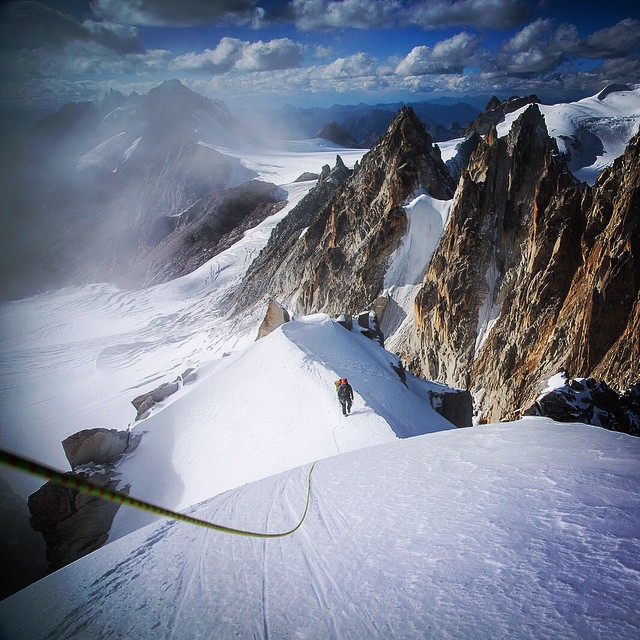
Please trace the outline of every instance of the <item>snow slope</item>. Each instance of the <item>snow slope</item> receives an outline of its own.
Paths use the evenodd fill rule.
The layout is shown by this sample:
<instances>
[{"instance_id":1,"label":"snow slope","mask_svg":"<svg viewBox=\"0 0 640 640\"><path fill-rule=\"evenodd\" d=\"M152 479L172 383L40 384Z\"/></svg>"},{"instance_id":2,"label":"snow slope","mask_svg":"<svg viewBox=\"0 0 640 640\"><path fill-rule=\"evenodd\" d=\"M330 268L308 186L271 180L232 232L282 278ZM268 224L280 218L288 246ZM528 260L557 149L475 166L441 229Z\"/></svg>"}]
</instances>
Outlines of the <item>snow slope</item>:
<instances>
[{"instance_id":1,"label":"snow slope","mask_svg":"<svg viewBox=\"0 0 640 640\"><path fill-rule=\"evenodd\" d=\"M522 638L631 639L640 636L640 497L640 439L596 428L531 418L519 422L442 432L394 442L323 460L312 471L310 511L300 530L286 538L271 540L244 538L168 521L144 528L68 566L0 603L0 634L8 640L19 639L196 638ZM297 522L304 508L308 465L226 493L200 504L192 513L219 523L267 531L285 530Z\"/></svg>"},{"instance_id":2,"label":"snow slope","mask_svg":"<svg viewBox=\"0 0 640 640\"><path fill-rule=\"evenodd\" d=\"M454 428L431 407L428 390L443 390L442 386L409 377L409 387L404 385L390 365L398 363L397 358L358 332L350 332L324 314L297 319L283 326L251 346L210 363L199 372L199 380L171 397L157 413L136 424L131 432L143 434L141 445L118 467L122 484L129 484L137 497L174 509L181 509L232 488L319 459L403 437ZM152 521L155 517L143 512L120 509L109 537L113 540ZM334 382L338 377L348 377L356 396L352 412L348 418L342 417L336 397Z\"/></svg>"},{"instance_id":3,"label":"snow slope","mask_svg":"<svg viewBox=\"0 0 640 640\"><path fill-rule=\"evenodd\" d=\"M289 206L245 233L242 239L192 273L170 282L139 291L125 291L108 284L98 284L53 291L27 299L0 304L0 446L59 468L69 468L60 443L64 438L82 429L98 427L124 429L136 416L130 401L136 396L176 377L188 367L197 367L221 357L225 353L244 348L253 342L265 308L249 309L243 317L229 317L228 300L252 261L266 243L273 228L312 187L313 183L287 184L288 176L294 172L317 171L324 165L335 163L335 148L327 149L319 142L309 142L304 155L285 153L271 158L268 177L288 192ZM0 471L17 492L25 497L39 486L39 482L5 470ZM237 153L238 159L245 165L260 164L253 156ZM343 160L352 165L364 152L350 152Z\"/></svg>"},{"instance_id":4,"label":"snow slope","mask_svg":"<svg viewBox=\"0 0 640 640\"><path fill-rule=\"evenodd\" d=\"M388 269L384 280L385 294L390 300L386 307L381 328L384 335L388 337L385 343L389 350L396 351L411 340L415 323L414 312L414 302L432 254L438 244L443 231L446 227L453 200L438 200L424 193L416 193L405 206L408 224L407 231L399 246L390 256Z\"/></svg>"},{"instance_id":5,"label":"snow slope","mask_svg":"<svg viewBox=\"0 0 640 640\"><path fill-rule=\"evenodd\" d=\"M604 91L597 95L576 102L551 105L538 105L545 119L549 135L555 138L560 152L569 154L569 168L578 179L592 185L601 171L623 153L629 141L640 128L640 84L623 90ZM507 115L504 121L497 127L499 136L506 135L514 122L527 107L523 108Z\"/></svg>"}]
</instances>

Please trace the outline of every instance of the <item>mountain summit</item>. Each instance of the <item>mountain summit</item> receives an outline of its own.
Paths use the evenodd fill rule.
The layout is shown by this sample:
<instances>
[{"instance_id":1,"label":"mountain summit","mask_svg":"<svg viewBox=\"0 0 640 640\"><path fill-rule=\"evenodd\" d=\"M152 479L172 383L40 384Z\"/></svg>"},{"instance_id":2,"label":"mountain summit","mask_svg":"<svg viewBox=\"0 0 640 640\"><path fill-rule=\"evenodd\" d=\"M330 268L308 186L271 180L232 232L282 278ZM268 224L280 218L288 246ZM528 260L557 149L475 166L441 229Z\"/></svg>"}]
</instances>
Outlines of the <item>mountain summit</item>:
<instances>
[{"instance_id":1,"label":"mountain summit","mask_svg":"<svg viewBox=\"0 0 640 640\"><path fill-rule=\"evenodd\" d=\"M293 218L300 216L302 210L310 210L303 233L294 239L286 256L274 253L273 262L269 256L269 247L248 274L240 298L244 305L265 294L289 301L301 312L355 312L365 309L383 291L385 274L390 257L407 229L407 215L403 205L416 193L423 193L439 199L451 198L455 185L428 133L411 108L405 107L399 112L378 144L364 156L361 163L327 201L319 206L313 190L292 213ZM274 238L280 233L276 228Z\"/></svg>"}]
</instances>

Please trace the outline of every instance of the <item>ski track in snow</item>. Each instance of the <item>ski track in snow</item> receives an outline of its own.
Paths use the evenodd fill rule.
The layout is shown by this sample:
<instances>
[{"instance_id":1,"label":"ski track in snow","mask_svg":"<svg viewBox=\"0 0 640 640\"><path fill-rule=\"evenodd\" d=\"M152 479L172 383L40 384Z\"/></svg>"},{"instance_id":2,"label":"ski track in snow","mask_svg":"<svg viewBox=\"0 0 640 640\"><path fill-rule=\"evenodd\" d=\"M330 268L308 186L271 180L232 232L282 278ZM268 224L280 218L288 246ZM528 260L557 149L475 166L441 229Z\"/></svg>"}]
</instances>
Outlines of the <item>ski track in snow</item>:
<instances>
[{"instance_id":1,"label":"ski track in snow","mask_svg":"<svg viewBox=\"0 0 640 640\"><path fill-rule=\"evenodd\" d=\"M163 523L145 528L61 570L0 604L0 626L9 640L19 637L51 640L81 638L345 638L633 638L640 629L637 599L640 594L639 451L637 438L582 425L556 424L544 419L529 419L514 423L437 433L365 449L319 461L312 476L310 509L303 527L287 538L265 541L207 531L182 523ZM199 517L258 530L288 529L298 520L304 508L307 466L222 494L189 510Z\"/></svg>"}]
</instances>

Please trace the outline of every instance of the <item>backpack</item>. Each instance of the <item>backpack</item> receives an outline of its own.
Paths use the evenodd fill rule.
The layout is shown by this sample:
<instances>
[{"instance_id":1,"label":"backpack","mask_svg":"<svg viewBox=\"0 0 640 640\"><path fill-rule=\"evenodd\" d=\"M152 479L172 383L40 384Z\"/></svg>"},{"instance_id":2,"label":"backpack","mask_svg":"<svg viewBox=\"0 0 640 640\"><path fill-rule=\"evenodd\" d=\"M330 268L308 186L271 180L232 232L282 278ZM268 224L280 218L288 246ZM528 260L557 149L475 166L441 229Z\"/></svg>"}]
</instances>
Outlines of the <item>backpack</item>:
<instances>
[{"instance_id":1,"label":"backpack","mask_svg":"<svg viewBox=\"0 0 640 640\"><path fill-rule=\"evenodd\" d=\"M350 398L349 387L347 384L341 384L338 388L338 398L341 400L346 400Z\"/></svg>"}]
</instances>

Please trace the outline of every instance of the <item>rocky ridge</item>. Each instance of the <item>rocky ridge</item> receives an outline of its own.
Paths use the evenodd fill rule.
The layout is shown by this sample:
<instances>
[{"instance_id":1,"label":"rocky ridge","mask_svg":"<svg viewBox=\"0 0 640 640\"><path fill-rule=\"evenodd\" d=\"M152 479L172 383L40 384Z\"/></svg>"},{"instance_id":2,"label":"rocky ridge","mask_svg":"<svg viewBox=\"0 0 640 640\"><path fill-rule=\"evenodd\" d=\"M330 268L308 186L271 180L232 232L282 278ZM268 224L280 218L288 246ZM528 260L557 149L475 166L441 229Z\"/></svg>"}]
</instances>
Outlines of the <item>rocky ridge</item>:
<instances>
[{"instance_id":1,"label":"rocky ridge","mask_svg":"<svg viewBox=\"0 0 640 640\"><path fill-rule=\"evenodd\" d=\"M267 217L274 214L286 205L284 193L273 184L253 180L232 188L208 193L183 211L180 215L160 218L154 222L152 235L157 239L151 242L152 247L142 258L139 269L145 271L143 286L164 282L191 272L239 240L247 230L257 225Z\"/></svg>"},{"instance_id":2,"label":"rocky ridge","mask_svg":"<svg viewBox=\"0 0 640 640\"><path fill-rule=\"evenodd\" d=\"M638 225L639 135L631 141L625 154L603 173L592 189L574 178L547 129L535 96L488 106L489 131L482 138L477 130L471 133L446 228L432 257L414 304L417 332L399 347L409 370L458 388L471 390L482 422L516 417L533 404L543 383L562 368L582 377L595 376L622 391L640 379L639 344L639 236ZM338 163L332 173L325 167L320 182L333 173L332 189L319 197L321 184L275 230L267 246L251 268L237 300L238 308L275 296L297 312L353 313L376 305L380 319L385 311L379 297L391 254L407 232L406 202L421 191L440 199L452 198L454 183L424 128L410 109L402 109L383 138L349 175ZM499 138L495 125L501 116L529 104L505 135Z\"/></svg>"},{"instance_id":3,"label":"rocky ridge","mask_svg":"<svg viewBox=\"0 0 640 640\"><path fill-rule=\"evenodd\" d=\"M481 421L494 421L517 415L517 410L534 401L543 382L562 368L582 377L595 375L623 389L640 378L637 350L639 261L638 250L638 136L631 141L626 153L604 172L592 190L574 180L549 137L537 107L530 106L504 139L490 132L472 156L459 184L447 230L432 258L422 290L416 300L416 313L419 329L419 367L425 375L470 389L482 410Z\"/></svg>"},{"instance_id":4,"label":"rocky ridge","mask_svg":"<svg viewBox=\"0 0 640 640\"><path fill-rule=\"evenodd\" d=\"M245 304L255 302L262 296L277 297L300 313L319 311L335 314L344 311L351 313L370 306L383 289L383 280L389 257L406 231L407 219L403 205L409 197L419 192L441 199L448 199L454 192L454 183L422 123L411 109L404 107L397 115L379 144L366 154L351 176L345 177L332 193L321 202L318 192L311 192L275 230L266 248L250 270L241 288L240 301Z\"/></svg>"}]
</instances>

